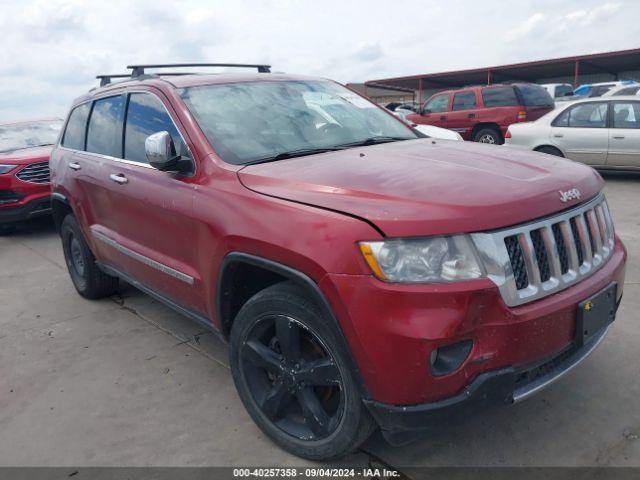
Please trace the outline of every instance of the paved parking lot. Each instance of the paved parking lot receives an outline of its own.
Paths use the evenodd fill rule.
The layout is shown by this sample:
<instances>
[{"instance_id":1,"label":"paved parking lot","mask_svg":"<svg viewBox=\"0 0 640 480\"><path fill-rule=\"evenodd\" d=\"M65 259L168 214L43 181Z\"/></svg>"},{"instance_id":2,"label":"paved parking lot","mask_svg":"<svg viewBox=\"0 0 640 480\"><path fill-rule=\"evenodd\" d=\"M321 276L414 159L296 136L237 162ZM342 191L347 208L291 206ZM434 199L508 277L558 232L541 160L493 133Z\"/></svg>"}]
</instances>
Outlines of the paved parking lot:
<instances>
[{"instance_id":1,"label":"paved parking lot","mask_svg":"<svg viewBox=\"0 0 640 480\"><path fill-rule=\"evenodd\" d=\"M10 237L0 237L0 465L71 465L86 466L127 465L301 465L305 463L279 450L257 429L239 402L228 367L226 346L213 335L131 287L124 290L121 297L93 302L78 297L68 278L58 238L48 222L35 222ZM627 244L630 258L623 302L615 326L598 350L577 369L538 396L516 406L493 410L459 425L441 425L428 437L404 447L390 447L377 433L359 453L344 461L366 466L371 459L398 467L414 465L559 465L566 466L619 465L640 466L640 218L640 176L607 175L607 193L618 233Z\"/></svg>"}]
</instances>

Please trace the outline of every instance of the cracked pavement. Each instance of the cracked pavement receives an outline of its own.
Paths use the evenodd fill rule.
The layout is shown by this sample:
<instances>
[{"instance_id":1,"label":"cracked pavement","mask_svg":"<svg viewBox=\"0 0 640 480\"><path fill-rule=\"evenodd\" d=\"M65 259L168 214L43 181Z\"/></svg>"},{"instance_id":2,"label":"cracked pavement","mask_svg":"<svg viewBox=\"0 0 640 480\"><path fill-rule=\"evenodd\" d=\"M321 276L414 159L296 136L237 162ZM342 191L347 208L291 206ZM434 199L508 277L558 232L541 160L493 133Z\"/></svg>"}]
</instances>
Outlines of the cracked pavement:
<instances>
[{"instance_id":1,"label":"cracked pavement","mask_svg":"<svg viewBox=\"0 0 640 480\"><path fill-rule=\"evenodd\" d=\"M227 347L217 336L129 286L120 295L100 301L87 301L78 296L69 281L58 238L49 222L41 221L28 224L17 233L0 239L0 466L97 466L304 465L309 462L290 456L271 443L255 426L239 402L228 368ZM640 176L607 175L607 194L618 232L630 250L623 302L617 320L605 341L584 363L559 382L533 398L516 406L488 410L459 425L437 425L429 436L402 447L388 446L377 432L359 452L343 460L343 464L404 467L419 466L640 466L640 245Z\"/></svg>"}]
</instances>

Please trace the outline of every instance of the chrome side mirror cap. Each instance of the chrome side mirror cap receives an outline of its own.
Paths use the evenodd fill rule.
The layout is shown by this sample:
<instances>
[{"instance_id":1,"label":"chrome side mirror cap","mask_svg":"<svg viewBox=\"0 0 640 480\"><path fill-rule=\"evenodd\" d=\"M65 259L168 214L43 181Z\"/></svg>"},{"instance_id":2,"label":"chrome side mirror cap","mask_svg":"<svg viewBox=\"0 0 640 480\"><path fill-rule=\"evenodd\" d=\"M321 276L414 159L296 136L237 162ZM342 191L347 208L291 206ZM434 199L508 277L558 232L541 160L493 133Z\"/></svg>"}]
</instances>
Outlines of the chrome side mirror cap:
<instances>
[{"instance_id":1,"label":"chrome side mirror cap","mask_svg":"<svg viewBox=\"0 0 640 480\"><path fill-rule=\"evenodd\" d=\"M159 131L147 137L145 141L145 154L151 166L160 170L164 170L168 163L176 157L175 148L173 141L170 135L167 131Z\"/></svg>"}]
</instances>

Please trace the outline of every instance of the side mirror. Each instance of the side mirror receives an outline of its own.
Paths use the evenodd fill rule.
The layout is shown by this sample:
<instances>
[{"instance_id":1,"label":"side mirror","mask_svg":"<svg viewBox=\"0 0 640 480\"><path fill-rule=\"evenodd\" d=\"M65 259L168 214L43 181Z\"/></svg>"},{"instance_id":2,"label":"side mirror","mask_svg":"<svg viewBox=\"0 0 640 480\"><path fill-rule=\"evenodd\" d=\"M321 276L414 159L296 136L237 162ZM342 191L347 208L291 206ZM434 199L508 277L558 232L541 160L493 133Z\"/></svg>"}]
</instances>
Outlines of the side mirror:
<instances>
[{"instance_id":1,"label":"side mirror","mask_svg":"<svg viewBox=\"0 0 640 480\"><path fill-rule=\"evenodd\" d=\"M422 108L421 114L427 114L432 113L430 109L425 108L423 110Z\"/></svg>"},{"instance_id":2,"label":"side mirror","mask_svg":"<svg viewBox=\"0 0 640 480\"><path fill-rule=\"evenodd\" d=\"M161 171L186 172L191 170L191 162L183 159L176 152L175 146L170 134L166 131L159 131L147 137L145 141L145 154L151 166Z\"/></svg>"}]
</instances>

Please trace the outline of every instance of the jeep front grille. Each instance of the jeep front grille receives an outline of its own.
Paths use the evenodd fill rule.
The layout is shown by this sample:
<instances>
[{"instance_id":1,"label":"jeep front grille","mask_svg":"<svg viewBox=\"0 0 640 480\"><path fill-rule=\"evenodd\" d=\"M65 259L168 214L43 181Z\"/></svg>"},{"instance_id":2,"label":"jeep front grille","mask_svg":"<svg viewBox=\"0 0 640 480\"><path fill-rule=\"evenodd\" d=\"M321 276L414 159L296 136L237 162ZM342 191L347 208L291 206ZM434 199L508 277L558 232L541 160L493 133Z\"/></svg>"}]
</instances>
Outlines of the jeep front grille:
<instances>
[{"instance_id":1,"label":"jeep front grille","mask_svg":"<svg viewBox=\"0 0 640 480\"><path fill-rule=\"evenodd\" d=\"M612 219L604 196L600 195L594 199L580 206L560 214L527 224L490 233L481 233L472 235L485 264L489 276L498 286L507 305L514 306L538 299L564 289L590 275L603 265L612 253L614 244L614 232Z\"/></svg>"},{"instance_id":2,"label":"jeep front grille","mask_svg":"<svg viewBox=\"0 0 640 480\"><path fill-rule=\"evenodd\" d=\"M39 163L35 163L27 166L21 170L15 176L26 182L37 183L50 183L50 177L49 162L41 162Z\"/></svg>"}]
</instances>

